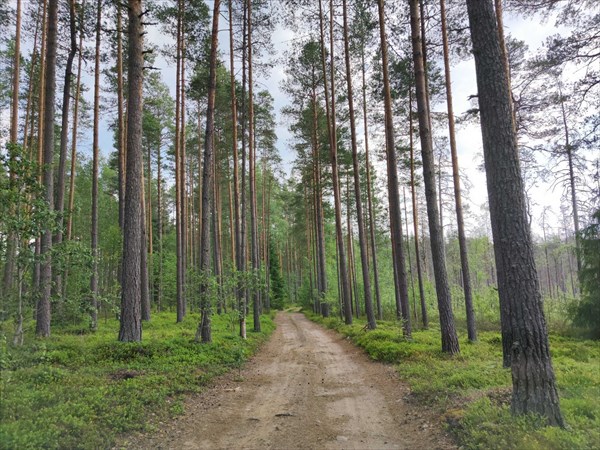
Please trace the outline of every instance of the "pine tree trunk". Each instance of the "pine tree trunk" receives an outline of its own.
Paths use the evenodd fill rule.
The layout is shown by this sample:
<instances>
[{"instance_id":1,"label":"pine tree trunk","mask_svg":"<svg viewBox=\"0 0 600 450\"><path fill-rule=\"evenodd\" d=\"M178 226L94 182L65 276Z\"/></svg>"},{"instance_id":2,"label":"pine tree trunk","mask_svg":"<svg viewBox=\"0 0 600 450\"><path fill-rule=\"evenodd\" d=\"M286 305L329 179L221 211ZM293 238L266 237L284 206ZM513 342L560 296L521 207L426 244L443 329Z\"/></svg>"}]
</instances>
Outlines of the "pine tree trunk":
<instances>
[{"instance_id":1,"label":"pine tree trunk","mask_svg":"<svg viewBox=\"0 0 600 450\"><path fill-rule=\"evenodd\" d=\"M320 150L319 152L320 144L318 137L318 121L317 98L316 88L317 82L316 68L313 67L312 80L313 87L312 92L312 124L313 128L312 133L312 139L314 167L315 211L315 223L316 235L318 278L318 299L315 300L320 303L324 300L327 289L326 264L324 234L322 196L321 177Z\"/></svg>"},{"instance_id":2,"label":"pine tree trunk","mask_svg":"<svg viewBox=\"0 0 600 450\"><path fill-rule=\"evenodd\" d=\"M344 41L346 70L347 90L350 117L351 139L353 161L354 183L354 189L356 205L359 240L365 304L365 310L367 317L368 329L375 329L376 325L371 292L370 278L367 245L367 238L365 230L360 183L360 178L357 143L357 136L355 124L355 118L350 59L349 39L347 9L347 1L343 0L344 29Z\"/></svg>"},{"instance_id":3,"label":"pine tree trunk","mask_svg":"<svg viewBox=\"0 0 600 450\"><path fill-rule=\"evenodd\" d=\"M442 340L442 351L447 353L454 354L460 351L458 339L455 327L449 286L446 269L442 235L440 223L435 182L433 149L429 118L430 114L428 107L422 49L419 18L419 9L418 0L410 0L411 22L413 57L416 87L416 93L419 121L419 130L422 152L423 172L426 195L429 226L437 294Z\"/></svg>"},{"instance_id":4,"label":"pine tree trunk","mask_svg":"<svg viewBox=\"0 0 600 450\"><path fill-rule=\"evenodd\" d=\"M99 125L100 103L99 91L100 89L100 54L101 32L101 10L102 12L101 0L97 0L96 24L95 58L94 81L94 107L93 130L93 153L92 186L92 209L91 232L92 270L90 283L91 299L91 327L93 330L97 329L98 285L98 260L99 256L98 249L98 219L99 149Z\"/></svg>"},{"instance_id":5,"label":"pine tree trunk","mask_svg":"<svg viewBox=\"0 0 600 450\"><path fill-rule=\"evenodd\" d=\"M391 93L388 69L387 42L385 29L384 8L384 0L378 0L378 6L381 48L382 56L382 70L384 89L385 126L386 150L388 185L388 191L391 237L393 246L395 290L396 303L401 305L401 310L397 312L397 317L403 321L403 329L405 337L410 338L412 331L408 297L408 287L404 256L400 211L399 188L397 169L397 158L395 152L395 145Z\"/></svg>"},{"instance_id":6,"label":"pine tree trunk","mask_svg":"<svg viewBox=\"0 0 600 450\"><path fill-rule=\"evenodd\" d=\"M455 205L457 220L459 247L466 313L468 337L470 342L475 342L477 338L474 309L473 304L468 255L463 214L459 171L455 130L455 125L451 85L451 78L449 58L449 49L447 32L446 27L446 21L445 0L440 0L441 21L443 44L445 77L450 145L451 150Z\"/></svg>"},{"instance_id":7,"label":"pine tree trunk","mask_svg":"<svg viewBox=\"0 0 600 450\"><path fill-rule=\"evenodd\" d=\"M156 293L157 309L160 313L162 306L163 284L163 224L162 193L162 141L160 141L157 150L157 220L158 242L158 251L159 255L158 266L157 291Z\"/></svg>"},{"instance_id":8,"label":"pine tree trunk","mask_svg":"<svg viewBox=\"0 0 600 450\"><path fill-rule=\"evenodd\" d=\"M45 87L46 79L45 75L46 71L46 49L48 22L48 13L47 0L43 0L42 27L42 36L40 56L40 62L39 91L38 102L37 145L38 179L41 184L43 181L43 155L44 125ZM36 238L34 246L35 262L32 274L32 284L36 297L36 308L34 312L34 317L37 317L37 303L39 303L41 292L40 286L41 272L41 236ZM31 150L31 157L33 160L33 147ZM32 138L33 136L33 119L32 121Z\"/></svg>"},{"instance_id":9,"label":"pine tree trunk","mask_svg":"<svg viewBox=\"0 0 600 450\"><path fill-rule=\"evenodd\" d=\"M50 0L48 10L48 21L45 63L43 113L40 117L43 118L43 181L45 192L45 201L49 210L53 211L54 201L53 163L54 155L54 130L55 108L56 68L57 34L58 1ZM40 243L40 296L37 307L36 335L43 337L50 337L51 308L50 302L52 279L52 260L51 256L53 228L48 224L43 231Z\"/></svg>"},{"instance_id":10,"label":"pine tree trunk","mask_svg":"<svg viewBox=\"0 0 600 450\"><path fill-rule=\"evenodd\" d=\"M83 49L83 27L81 27L79 35L78 52L78 65L76 87L73 110L73 120L71 144L70 172L69 189L69 197L67 215L67 240L71 240L72 236L73 214L74 206L75 184L77 153L77 138L79 114L79 107L81 88L81 80Z\"/></svg>"},{"instance_id":11,"label":"pine tree trunk","mask_svg":"<svg viewBox=\"0 0 600 450\"><path fill-rule=\"evenodd\" d=\"M369 219L369 227L373 265L373 280L375 289L375 293L377 312L377 318L383 321L383 315L379 285L379 277L376 250L375 229L375 224L372 197L372 192L371 171L369 155L368 123L366 89L367 88L366 79L365 55L363 50L361 55L362 89L363 111L363 120L366 167L367 187L367 196Z\"/></svg>"},{"instance_id":12,"label":"pine tree trunk","mask_svg":"<svg viewBox=\"0 0 600 450\"><path fill-rule=\"evenodd\" d=\"M196 334L196 341L207 343L212 341L211 324L211 307L209 287L210 265L210 217L214 212L214 206L212 202L212 173L214 161L214 131L215 109L217 56L218 44L218 33L220 0L214 0L209 67L208 94L207 114L202 181L202 230L200 244L200 270L201 278L200 287L201 319Z\"/></svg>"},{"instance_id":13,"label":"pine tree trunk","mask_svg":"<svg viewBox=\"0 0 600 450\"><path fill-rule=\"evenodd\" d=\"M242 247L240 199L239 171L238 140L238 121L237 102L235 85L234 49L232 0L229 0L228 8L229 12L229 30L230 52L230 84L232 127L233 180L234 188L234 213L235 253L236 257L235 262L235 266L238 277L243 269L242 259L243 255ZM246 327L243 300L244 295L241 281L235 289L237 301L239 318L239 333L242 338L246 339Z\"/></svg>"},{"instance_id":14,"label":"pine tree trunk","mask_svg":"<svg viewBox=\"0 0 600 450\"><path fill-rule=\"evenodd\" d=\"M128 83L127 125L125 199L125 210L123 236L122 284L121 315L119 337L119 341L142 341L141 313L142 294L141 289L141 257L143 233L142 224L142 191L141 187L143 170L142 163L142 114L143 54L142 0L128 0L128 69L127 73Z\"/></svg>"},{"instance_id":15,"label":"pine tree trunk","mask_svg":"<svg viewBox=\"0 0 600 450\"><path fill-rule=\"evenodd\" d=\"M183 263L184 255L182 221L182 213L181 192L183 188L181 184L181 178L180 174L182 170L181 163L181 90L181 74L182 58L181 43L183 39L182 34L182 28L183 0L178 0L177 39L176 60L176 95L175 128L175 194L176 198L175 202L176 238L176 286L177 322L182 322L186 314L186 304L184 290L184 268Z\"/></svg>"},{"instance_id":16,"label":"pine tree trunk","mask_svg":"<svg viewBox=\"0 0 600 450\"><path fill-rule=\"evenodd\" d=\"M33 133L34 121L34 115L35 117L33 101L34 84L33 80L35 71L37 64L37 58L38 54L37 49L38 38L40 33L41 10L43 5L42 2L38 6L38 10L36 16L35 29L32 50L32 55L30 63L28 92L25 117L23 129L23 151L27 153L29 141ZM28 128L30 122L30 131L28 134ZM18 40L20 44L20 38ZM14 89L13 92L17 92Z\"/></svg>"},{"instance_id":17,"label":"pine tree trunk","mask_svg":"<svg viewBox=\"0 0 600 450\"><path fill-rule=\"evenodd\" d=\"M428 329L428 316L425 297L421 259L418 228L419 228L416 188L415 171L414 144L413 135L414 137L412 100L412 89L409 89L409 131L410 161L411 191L414 235L415 257L415 262L417 269L419 293L420 300L421 316L424 329Z\"/></svg>"},{"instance_id":18,"label":"pine tree trunk","mask_svg":"<svg viewBox=\"0 0 600 450\"><path fill-rule=\"evenodd\" d=\"M146 221L146 212L145 189L144 172L142 167L142 177L140 185L141 191L141 228L142 232L141 241L140 262L141 302L141 315L142 321L150 321L151 317L151 311L150 294L148 270L148 241Z\"/></svg>"},{"instance_id":19,"label":"pine tree trunk","mask_svg":"<svg viewBox=\"0 0 600 450\"><path fill-rule=\"evenodd\" d=\"M65 78L63 92L61 122L59 161L56 184L55 210L57 211L57 230L54 240L54 244L58 245L62 243L64 234L63 230L64 224L64 202L66 182L66 171L68 147L69 116L71 92L72 70L73 62L77 49L77 33L75 21L75 0L69 0L70 45L65 68ZM54 273L54 282L53 291L57 293L62 293L62 273L56 270Z\"/></svg>"},{"instance_id":20,"label":"pine tree trunk","mask_svg":"<svg viewBox=\"0 0 600 450\"><path fill-rule=\"evenodd\" d=\"M252 41L252 0L247 0L248 4L248 94L249 101L248 110L248 136L249 162L250 204L251 246L251 261L254 278L258 279L260 268L260 263L258 250L257 204L256 191L256 168L255 164L256 160L254 136L254 110L253 87L253 77L252 56L253 52ZM258 287L253 288L253 310L254 332L261 332L260 317L260 293Z\"/></svg>"},{"instance_id":21,"label":"pine tree trunk","mask_svg":"<svg viewBox=\"0 0 600 450\"><path fill-rule=\"evenodd\" d=\"M520 171L518 147L512 119L510 96L506 74L503 69L501 49L492 0L467 0L468 12L476 67L480 114L492 229L498 278L498 289L501 304L508 305L510 334L511 364L513 386L512 409L514 414L536 413L546 417L551 425L564 425L550 355L548 338L535 263L533 247L527 215L523 183Z\"/></svg>"},{"instance_id":22,"label":"pine tree trunk","mask_svg":"<svg viewBox=\"0 0 600 450\"><path fill-rule=\"evenodd\" d=\"M118 2L116 3L117 15L117 104L117 121L119 168L118 172L119 192L119 224L122 231L124 228L125 206L126 157L125 115L124 110L124 88L123 65L122 12L122 5Z\"/></svg>"},{"instance_id":23,"label":"pine tree trunk","mask_svg":"<svg viewBox=\"0 0 600 450\"><path fill-rule=\"evenodd\" d=\"M14 48L13 70L12 79L11 123L9 141L15 145L17 142L19 107L20 63L20 45L21 23L21 0L17 0L16 19L16 28ZM14 284L15 259L17 254L17 238L12 232L7 238L6 252L1 295L5 298L10 292ZM9 175L11 182L15 179L12 169Z\"/></svg>"},{"instance_id":24,"label":"pine tree trunk","mask_svg":"<svg viewBox=\"0 0 600 450\"><path fill-rule=\"evenodd\" d=\"M185 22L182 15L181 32L181 46L180 69L181 78L180 85L180 124L179 155L180 160L179 169L179 181L180 227L180 239L181 291L183 306L183 315L187 315L187 300L186 295L187 285L187 281L186 277L188 265L188 240L187 236L188 228L187 217L188 213L187 202L186 171L186 106L185 102L186 98L185 83L185 64L186 60L185 53L185 43L186 37ZM185 0L181 0L182 14L185 14Z\"/></svg>"},{"instance_id":25,"label":"pine tree trunk","mask_svg":"<svg viewBox=\"0 0 600 450\"><path fill-rule=\"evenodd\" d=\"M333 38L333 12L332 3L330 3L330 59L331 63L330 82L327 81L326 59L324 33L324 22L322 4L322 0L319 0L320 27L323 78L326 102L327 120L330 143L330 152L332 171L332 179L334 198L335 224L339 263L339 271L341 282L341 299L343 306L344 319L346 324L351 324L353 319L352 315L350 285L346 255L344 247L342 226L340 184L338 171L337 150L337 142L335 92ZM331 95L329 92L329 85L331 88Z\"/></svg>"},{"instance_id":26,"label":"pine tree trunk","mask_svg":"<svg viewBox=\"0 0 600 450\"><path fill-rule=\"evenodd\" d=\"M567 155L569 171L569 179L571 195L571 200L575 238L577 262L577 269L578 273L581 273L582 267L580 252L580 233L578 207L576 191L576 184L574 171L573 154L573 147L570 141L570 136L565 106L561 88L559 83L559 90L561 106L562 120L564 129L565 143L565 150Z\"/></svg>"},{"instance_id":27,"label":"pine tree trunk","mask_svg":"<svg viewBox=\"0 0 600 450\"><path fill-rule=\"evenodd\" d=\"M247 18L248 10L246 1L243 1L242 48L242 100L241 109L242 113L241 122L241 160L242 164L241 171L241 187L240 206L241 210L240 225L240 251L241 271L242 279L246 278L247 260L247 245L248 241L247 236L247 201L246 164L247 156L246 147L247 141L246 137L247 117L246 99L247 73ZM246 282L242 281L242 303L240 311L243 316L243 334L242 338L246 339L246 318L248 311L248 287Z\"/></svg>"}]
</instances>

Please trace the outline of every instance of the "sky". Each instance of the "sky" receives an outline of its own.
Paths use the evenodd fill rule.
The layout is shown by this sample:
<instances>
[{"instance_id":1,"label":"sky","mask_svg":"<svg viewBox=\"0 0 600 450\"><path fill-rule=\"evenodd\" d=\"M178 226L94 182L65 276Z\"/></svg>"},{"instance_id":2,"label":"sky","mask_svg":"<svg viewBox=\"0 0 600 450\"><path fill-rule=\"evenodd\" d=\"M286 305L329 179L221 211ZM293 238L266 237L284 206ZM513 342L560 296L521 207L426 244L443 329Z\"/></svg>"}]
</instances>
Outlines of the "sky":
<instances>
[{"instance_id":1,"label":"sky","mask_svg":"<svg viewBox=\"0 0 600 450\"><path fill-rule=\"evenodd\" d=\"M481 132L477 124L460 127L457 131L457 142L461 171L467 173L473 186L467 199L473 212L478 213L481 207L487 200L487 194L484 173L478 169L482 163ZM268 88L274 99L274 105L277 116L277 147L282 158L284 173L290 174L295 155L290 147L291 136L279 112L289 103L281 88L281 83L285 78L285 68L280 62L273 67L268 76L257 78L255 90ZM551 19L540 24L537 20L508 15L505 18L506 33L527 43L532 54L541 46L547 37L557 32ZM452 67L454 108L457 117L472 106L468 98L477 93L474 62L470 60L460 62ZM542 207L548 205L556 206L557 193L549 185L541 183L532 190L532 196L538 200L534 215L540 216ZM285 52L296 37L295 33L278 24L271 39L276 51L275 60ZM159 56L154 66L160 68L163 80L170 86L173 97L175 93L175 66ZM106 156L113 151L113 138L106 119L101 119L100 146L102 154ZM221 14L219 35L221 56L226 62L229 58L228 24ZM150 42L164 44L169 42L169 38L164 36L158 26L148 27L147 38ZM84 75L84 83L89 86L93 85L92 73L93 65L88 63L87 71ZM83 153L91 155L91 137L81 142ZM434 106L434 110L441 111L445 109L445 102ZM3 110L0 123L6 123L8 114ZM382 180L385 165L381 162L375 166L382 171ZM471 228L477 227L476 218L472 217L470 221ZM541 233L539 227L534 223L534 233ZM212 12L212 1L206 2ZM359 134L362 119L358 117ZM93 42L88 42L87 46L92 46ZM27 52L27 44L23 50ZM87 94L91 96L91 88Z\"/></svg>"}]
</instances>

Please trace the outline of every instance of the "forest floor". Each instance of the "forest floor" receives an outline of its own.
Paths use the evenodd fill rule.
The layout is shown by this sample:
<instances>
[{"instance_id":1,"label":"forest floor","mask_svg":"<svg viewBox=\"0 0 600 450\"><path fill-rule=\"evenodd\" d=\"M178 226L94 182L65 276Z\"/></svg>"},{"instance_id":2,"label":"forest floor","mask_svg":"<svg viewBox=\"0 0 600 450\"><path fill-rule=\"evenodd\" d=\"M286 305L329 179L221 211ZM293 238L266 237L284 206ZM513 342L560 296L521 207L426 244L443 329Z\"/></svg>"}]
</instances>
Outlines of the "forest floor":
<instances>
[{"instance_id":1,"label":"forest floor","mask_svg":"<svg viewBox=\"0 0 600 450\"><path fill-rule=\"evenodd\" d=\"M233 371L217 379L211 387L200 394L190 396L185 402L184 415L159 425L155 432L129 436L119 447L138 449L240 449L262 448L267 449L315 448L332 449L444 449L457 448L443 431L439 412L425 406L408 402L410 389L400 381L393 366L371 361L364 352L341 335L315 324L299 313L279 313L276 318L277 330L260 351L241 371Z\"/></svg>"}]
</instances>

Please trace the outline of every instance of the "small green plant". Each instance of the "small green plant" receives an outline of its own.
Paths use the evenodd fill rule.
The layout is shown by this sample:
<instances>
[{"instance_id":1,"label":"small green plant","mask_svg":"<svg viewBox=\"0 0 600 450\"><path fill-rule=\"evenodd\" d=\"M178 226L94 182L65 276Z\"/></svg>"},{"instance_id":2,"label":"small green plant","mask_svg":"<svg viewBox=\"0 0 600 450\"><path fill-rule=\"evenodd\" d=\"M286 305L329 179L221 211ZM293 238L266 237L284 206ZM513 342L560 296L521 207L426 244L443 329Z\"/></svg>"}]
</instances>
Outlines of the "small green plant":
<instances>
[{"instance_id":1,"label":"small green plant","mask_svg":"<svg viewBox=\"0 0 600 450\"><path fill-rule=\"evenodd\" d=\"M234 368L241 374L243 364L275 328L269 315L261 317L263 333L250 333L245 341L229 331L229 316L213 316L213 343L206 345L196 344L193 339L199 316L190 314L183 323L175 325L174 313L155 313L151 322L145 323L143 343L118 343L116 339L119 323L113 318L108 319L95 333L89 333L85 323L54 328L52 337L43 342L35 340L31 332L26 335L23 347L13 347L6 339L6 323L0 325L0 390L2 397L0 404L0 447L21 449L56 448L91 449L113 447L118 434L148 428L151 414L160 419L183 413L181 396L186 393L199 391L214 377Z\"/></svg>"}]
</instances>

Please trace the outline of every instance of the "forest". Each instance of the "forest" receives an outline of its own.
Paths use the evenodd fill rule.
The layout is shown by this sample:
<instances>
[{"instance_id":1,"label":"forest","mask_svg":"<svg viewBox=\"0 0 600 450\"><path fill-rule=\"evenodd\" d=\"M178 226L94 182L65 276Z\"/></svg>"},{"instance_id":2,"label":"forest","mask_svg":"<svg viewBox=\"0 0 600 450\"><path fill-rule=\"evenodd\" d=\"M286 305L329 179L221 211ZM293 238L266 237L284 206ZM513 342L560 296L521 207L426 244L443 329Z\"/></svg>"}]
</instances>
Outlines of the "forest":
<instances>
[{"instance_id":1,"label":"forest","mask_svg":"<svg viewBox=\"0 0 600 450\"><path fill-rule=\"evenodd\" d=\"M185 415L190 395L201 395L229 371L237 383L253 376L244 366L272 340L280 339L298 311L323 328L331 329L365 351L371 359L391 364L410 392L409 408L426 411L449 438L449 448L600 448L600 3L593 0L11 0L0 5L0 448L145 448L130 441L132 433L151 433L173 418Z\"/></svg>"}]
</instances>

